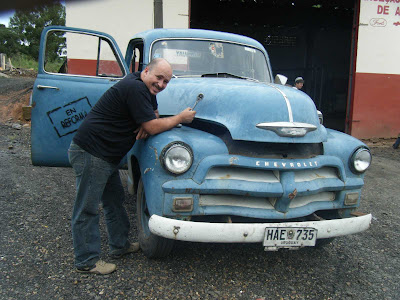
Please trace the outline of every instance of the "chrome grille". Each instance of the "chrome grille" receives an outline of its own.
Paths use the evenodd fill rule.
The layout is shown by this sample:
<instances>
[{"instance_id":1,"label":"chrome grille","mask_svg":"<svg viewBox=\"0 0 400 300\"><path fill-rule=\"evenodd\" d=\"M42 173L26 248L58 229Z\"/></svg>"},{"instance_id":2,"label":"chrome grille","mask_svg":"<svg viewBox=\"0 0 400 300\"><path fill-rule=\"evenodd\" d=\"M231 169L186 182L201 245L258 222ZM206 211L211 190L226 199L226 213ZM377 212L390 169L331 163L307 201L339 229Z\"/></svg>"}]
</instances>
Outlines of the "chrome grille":
<instances>
[{"instance_id":1,"label":"chrome grille","mask_svg":"<svg viewBox=\"0 0 400 300\"><path fill-rule=\"evenodd\" d=\"M243 207L265 209L273 209L277 199L275 198L251 197L246 196L230 195L200 195L199 204L201 206L226 206ZM322 201L335 201L335 192L323 192L314 195L304 196L300 196L291 201L289 208L294 208L301 207L313 202Z\"/></svg>"},{"instance_id":2,"label":"chrome grille","mask_svg":"<svg viewBox=\"0 0 400 300\"><path fill-rule=\"evenodd\" d=\"M324 192L313 195L303 196L296 197L291 203L290 202L289 208L294 208L304 206L310 203L321 201L334 201L335 199L335 192Z\"/></svg>"},{"instance_id":3,"label":"chrome grille","mask_svg":"<svg viewBox=\"0 0 400 300\"><path fill-rule=\"evenodd\" d=\"M279 171L265 170L240 168L232 167L212 167L208 172L205 179L224 180L241 180L253 182L263 182L276 183L280 182L280 176ZM330 178L335 179L339 178L338 174L336 169L332 167L324 167L319 169L299 170L293 171L295 175L295 182L303 182L316 180L321 179L328 179Z\"/></svg>"},{"instance_id":4,"label":"chrome grille","mask_svg":"<svg viewBox=\"0 0 400 300\"><path fill-rule=\"evenodd\" d=\"M244 181L256 183L275 183L280 184L282 170L265 170L237 167L230 167L225 166L221 167L214 167L209 170L205 178L207 180L215 180ZM266 209L274 209L276 203L280 199L273 197L257 197L225 194L223 195L209 195L201 194L199 200L199 206L227 206L253 208ZM316 182L323 179L339 179L337 169L333 167L323 167L318 169L296 170L288 170L283 172L294 172L294 183L305 183ZM324 186L324 189L317 193L303 196L295 196L289 205L289 209L301 207L314 202L334 201L336 197L336 191L332 188L331 192L327 186Z\"/></svg>"},{"instance_id":5,"label":"chrome grille","mask_svg":"<svg viewBox=\"0 0 400 300\"><path fill-rule=\"evenodd\" d=\"M256 197L249 197L234 195L200 195L199 204L201 206L232 206L243 207L243 206L251 208L270 209L275 209L268 198Z\"/></svg>"},{"instance_id":6,"label":"chrome grille","mask_svg":"<svg viewBox=\"0 0 400 300\"><path fill-rule=\"evenodd\" d=\"M210 169L205 178L205 179L224 180L241 180L253 182L268 182L272 183L276 182L277 184L279 181L279 176L277 171L261 170L240 168L226 167L215 167Z\"/></svg>"},{"instance_id":7,"label":"chrome grille","mask_svg":"<svg viewBox=\"0 0 400 300\"><path fill-rule=\"evenodd\" d=\"M303 182L316 180L321 179L335 178L334 179L338 178L338 176L335 168L329 167L323 167L325 168L306 170L300 170L295 172L295 182Z\"/></svg>"}]
</instances>

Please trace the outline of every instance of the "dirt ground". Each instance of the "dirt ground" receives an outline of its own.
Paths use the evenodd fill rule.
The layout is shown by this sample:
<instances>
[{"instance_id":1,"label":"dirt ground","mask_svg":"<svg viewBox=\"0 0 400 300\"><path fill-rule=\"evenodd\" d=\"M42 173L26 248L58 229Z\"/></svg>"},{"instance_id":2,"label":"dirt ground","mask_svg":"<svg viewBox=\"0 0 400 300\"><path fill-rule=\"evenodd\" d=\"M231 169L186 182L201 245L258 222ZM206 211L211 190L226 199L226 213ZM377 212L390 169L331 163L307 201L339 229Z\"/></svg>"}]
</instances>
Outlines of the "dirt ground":
<instances>
[{"instance_id":1,"label":"dirt ground","mask_svg":"<svg viewBox=\"0 0 400 300\"><path fill-rule=\"evenodd\" d=\"M29 121L23 119L22 112L22 107L29 105L30 97L32 90L35 77L23 77L17 76L19 77L5 78L0 76L0 122L5 123L12 123L29 124Z\"/></svg>"},{"instance_id":2,"label":"dirt ground","mask_svg":"<svg viewBox=\"0 0 400 300\"><path fill-rule=\"evenodd\" d=\"M324 248L312 248L295 251L264 252L260 244L208 244L179 242L175 244L172 254L164 260L149 260L140 252L112 262L117 264L117 272L104 276L81 275L74 270L70 220L75 190L73 170L69 168L54 168L33 166L30 159L30 133L29 126L16 129L12 125L17 123L26 124L18 114L20 105L26 104L34 78L18 78L11 81L0 78L1 99L0 136L0 224L2 231L0 238L0 299L212 299L250 299L254 300L327 299L398 299L400 291L400 250L400 215L399 200L400 188L398 171L400 167L400 149L395 150L391 146L394 140L368 141L373 155L373 164L366 174L360 211L372 213L373 217L371 228L360 234L338 238ZM135 198L126 193L127 207L131 220L131 240L136 241L135 212ZM107 254L107 239L104 221L101 218L102 247L104 259L109 261Z\"/></svg>"}]
</instances>

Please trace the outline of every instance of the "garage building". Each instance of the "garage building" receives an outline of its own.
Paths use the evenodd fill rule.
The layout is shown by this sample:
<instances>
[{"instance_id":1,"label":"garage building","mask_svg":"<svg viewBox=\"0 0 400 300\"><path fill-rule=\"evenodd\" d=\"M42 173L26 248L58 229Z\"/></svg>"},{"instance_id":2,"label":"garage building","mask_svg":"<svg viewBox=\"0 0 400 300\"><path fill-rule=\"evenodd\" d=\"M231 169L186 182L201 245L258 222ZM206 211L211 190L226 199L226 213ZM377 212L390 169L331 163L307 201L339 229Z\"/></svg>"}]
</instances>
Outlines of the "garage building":
<instances>
[{"instance_id":1,"label":"garage building","mask_svg":"<svg viewBox=\"0 0 400 300\"><path fill-rule=\"evenodd\" d=\"M400 61L397 56L400 51L400 40L394 37L400 33L400 0L278 0L274 1L258 0L103 0L82 2L74 1L66 3L67 26L93 29L109 33L116 39L123 53L131 36L135 33L156 27L173 28L193 28L217 30L241 34L252 37L264 45L269 54L274 75L283 74L289 78L289 84L293 84L296 77L301 76L305 79L304 90L314 101L318 109L323 112L326 126L348 133L358 138L386 138L397 137L400 131Z\"/></svg>"}]
</instances>

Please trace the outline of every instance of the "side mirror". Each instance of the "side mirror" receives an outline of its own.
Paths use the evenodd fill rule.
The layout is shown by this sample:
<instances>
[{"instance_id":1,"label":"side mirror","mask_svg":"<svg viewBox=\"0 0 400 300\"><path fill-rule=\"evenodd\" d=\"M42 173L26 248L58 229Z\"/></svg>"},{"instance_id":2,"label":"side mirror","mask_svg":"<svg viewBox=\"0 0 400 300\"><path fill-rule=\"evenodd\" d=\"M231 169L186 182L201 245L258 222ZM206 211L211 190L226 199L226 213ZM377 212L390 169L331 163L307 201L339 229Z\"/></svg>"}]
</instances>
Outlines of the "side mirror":
<instances>
[{"instance_id":1,"label":"side mirror","mask_svg":"<svg viewBox=\"0 0 400 300\"><path fill-rule=\"evenodd\" d=\"M276 84L285 85L287 82L288 78L286 76L279 74L278 73L275 77L274 83Z\"/></svg>"}]
</instances>

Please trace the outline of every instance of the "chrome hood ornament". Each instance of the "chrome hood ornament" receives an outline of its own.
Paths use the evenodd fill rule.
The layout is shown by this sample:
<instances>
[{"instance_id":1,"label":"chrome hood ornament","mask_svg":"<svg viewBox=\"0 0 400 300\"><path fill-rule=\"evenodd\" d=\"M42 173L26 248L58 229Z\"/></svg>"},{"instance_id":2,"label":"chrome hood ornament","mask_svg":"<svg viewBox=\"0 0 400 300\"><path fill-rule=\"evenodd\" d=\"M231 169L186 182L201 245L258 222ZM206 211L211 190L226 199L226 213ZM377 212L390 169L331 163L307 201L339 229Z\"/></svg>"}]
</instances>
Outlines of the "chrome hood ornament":
<instances>
[{"instance_id":1,"label":"chrome hood ornament","mask_svg":"<svg viewBox=\"0 0 400 300\"><path fill-rule=\"evenodd\" d=\"M318 128L314 125L305 123L291 122L270 122L268 123L260 123L255 126L258 128L272 131L274 132L278 135L282 137L303 137L309 132L316 130Z\"/></svg>"}]
</instances>

